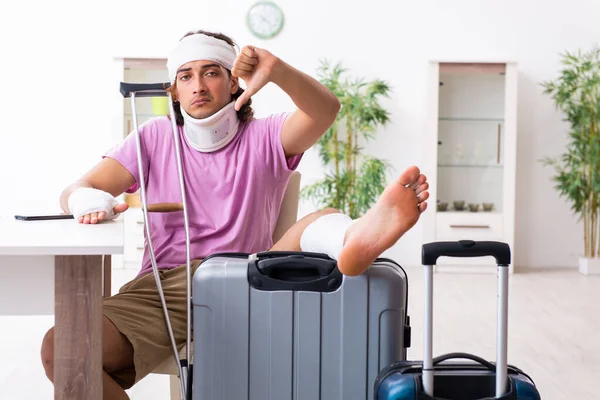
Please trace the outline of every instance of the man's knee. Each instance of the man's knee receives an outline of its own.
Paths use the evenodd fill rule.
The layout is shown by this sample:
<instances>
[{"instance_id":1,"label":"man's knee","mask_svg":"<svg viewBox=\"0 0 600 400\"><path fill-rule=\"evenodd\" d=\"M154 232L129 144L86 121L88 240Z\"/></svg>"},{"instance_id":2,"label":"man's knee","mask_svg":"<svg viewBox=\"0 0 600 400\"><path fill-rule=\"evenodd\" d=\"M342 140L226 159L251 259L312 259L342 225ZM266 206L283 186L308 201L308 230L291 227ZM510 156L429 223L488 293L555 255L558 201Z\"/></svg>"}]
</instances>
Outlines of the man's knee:
<instances>
[{"instance_id":1,"label":"man's knee","mask_svg":"<svg viewBox=\"0 0 600 400\"><path fill-rule=\"evenodd\" d=\"M41 352L41 358L44 369L47 376L53 382L54 360L54 328L51 328L45 335L42 341Z\"/></svg>"},{"instance_id":2,"label":"man's knee","mask_svg":"<svg viewBox=\"0 0 600 400\"><path fill-rule=\"evenodd\" d=\"M334 208L330 207L315 211L306 215L302 220L302 230L304 230L310 225L322 217L332 214L341 214L341 211Z\"/></svg>"},{"instance_id":3,"label":"man's knee","mask_svg":"<svg viewBox=\"0 0 600 400\"><path fill-rule=\"evenodd\" d=\"M112 372L133 367L133 347L126 337L120 333L108 318L104 317L103 338L103 369L107 372ZM41 360L47 376L53 382L54 362L54 326L45 335L42 341L41 352Z\"/></svg>"},{"instance_id":4,"label":"man's knee","mask_svg":"<svg viewBox=\"0 0 600 400\"><path fill-rule=\"evenodd\" d=\"M103 369L108 373L116 372L121 370L133 368L133 347L125 335L122 334L110 320L104 315L103 324Z\"/></svg>"}]
</instances>

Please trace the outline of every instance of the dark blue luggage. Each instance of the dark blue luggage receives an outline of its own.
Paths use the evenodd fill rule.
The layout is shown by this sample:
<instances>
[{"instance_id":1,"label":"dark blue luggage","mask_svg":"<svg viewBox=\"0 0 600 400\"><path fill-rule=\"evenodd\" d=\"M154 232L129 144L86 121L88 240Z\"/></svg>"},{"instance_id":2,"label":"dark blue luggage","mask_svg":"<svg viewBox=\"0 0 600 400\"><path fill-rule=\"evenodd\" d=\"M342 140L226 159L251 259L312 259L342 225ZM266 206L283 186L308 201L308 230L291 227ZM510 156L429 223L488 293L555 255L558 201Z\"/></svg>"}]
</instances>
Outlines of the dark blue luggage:
<instances>
[{"instance_id":1,"label":"dark blue luggage","mask_svg":"<svg viewBox=\"0 0 600 400\"><path fill-rule=\"evenodd\" d=\"M541 400L541 396L531 378L518 368L507 364L508 279L508 268L511 256L509 245L500 242L463 240L456 242L437 242L425 244L422 249L422 261L425 271L424 361L399 361L382 370L376 380L374 387L374 400L490 400L494 399L513 400ZM451 353L432 358L433 268L440 256L459 257L471 257L494 256L498 265L498 294L497 361L493 363L468 353Z\"/></svg>"}]
</instances>

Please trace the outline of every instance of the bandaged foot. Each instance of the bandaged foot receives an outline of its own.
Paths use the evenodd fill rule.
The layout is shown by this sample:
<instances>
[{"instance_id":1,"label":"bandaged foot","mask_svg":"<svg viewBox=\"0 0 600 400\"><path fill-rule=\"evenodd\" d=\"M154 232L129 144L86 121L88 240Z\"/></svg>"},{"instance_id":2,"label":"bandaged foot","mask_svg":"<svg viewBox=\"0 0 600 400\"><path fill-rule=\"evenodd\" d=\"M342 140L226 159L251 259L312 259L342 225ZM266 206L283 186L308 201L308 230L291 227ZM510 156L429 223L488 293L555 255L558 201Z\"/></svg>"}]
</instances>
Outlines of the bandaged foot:
<instances>
[{"instance_id":1,"label":"bandaged foot","mask_svg":"<svg viewBox=\"0 0 600 400\"><path fill-rule=\"evenodd\" d=\"M110 194L104 191L92 188L86 188L82 187L77 189L70 194L68 201L68 207L70 212L77 221L85 222L80 220L83 217L89 215L98 214L98 219L110 220L116 218L119 212L115 213L115 207L119 205L119 201Z\"/></svg>"},{"instance_id":2,"label":"bandaged foot","mask_svg":"<svg viewBox=\"0 0 600 400\"><path fill-rule=\"evenodd\" d=\"M425 211L427 207L426 201L429 196L427 178L422 175L417 167L410 167L394 182L385 189L377 203L361 218L354 220L343 214L329 214L319 218L305 229L301 238L301 247L303 251L319 252L324 253L337 260L338 267L343 274L350 276L360 275L386 250L392 246L409 230L416 224L421 213Z\"/></svg>"}]
</instances>

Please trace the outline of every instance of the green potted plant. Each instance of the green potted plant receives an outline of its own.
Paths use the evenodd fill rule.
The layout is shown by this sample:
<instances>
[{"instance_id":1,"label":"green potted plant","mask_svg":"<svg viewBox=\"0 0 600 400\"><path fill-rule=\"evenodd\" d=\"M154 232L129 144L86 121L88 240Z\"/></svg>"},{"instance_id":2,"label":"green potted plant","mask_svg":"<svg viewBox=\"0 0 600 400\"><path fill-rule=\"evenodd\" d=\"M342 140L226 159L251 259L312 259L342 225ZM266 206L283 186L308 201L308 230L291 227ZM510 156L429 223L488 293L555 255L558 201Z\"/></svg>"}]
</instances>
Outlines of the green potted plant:
<instances>
[{"instance_id":1,"label":"green potted plant","mask_svg":"<svg viewBox=\"0 0 600 400\"><path fill-rule=\"evenodd\" d=\"M386 173L391 168L387 161L364 154L360 143L374 138L378 127L386 125L389 121L389 113L382 106L379 101L381 97L387 97L391 89L385 81L379 80L366 81L362 78L346 78L346 70L339 63L332 67L327 60L323 60L318 70L318 80L333 91L340 101L341 108L334 123L321 138L317 144L320 158L325 168L324 177L316 182L304 187L301 192L303 198L311 199L320 207L330 207L338 209L353 218L358 218L368 210L385 188L386 182Z\"/></svg>"},{"instance_id":2,"label":"green potted plant","mask_svg":"<svg viewBox=\"0 0 600 400\"><path fill-rule=\"evenodd\" d=\"M569 201L572 211L583 221L584 235L584 254L579 260L579 269L583 274L600 273L599 243L600 181L600 49L595 46L585 53L580 50L575 53L567 52L561 55L561 69L559 75L555 80L542 82L544 93L551 96L557 108L564 113L565 119L569 124L569 137L567 150L557 158L543 158L544 164L554 167L555 173L552 179L561 196Z\"/></svg>"}]
</instances>

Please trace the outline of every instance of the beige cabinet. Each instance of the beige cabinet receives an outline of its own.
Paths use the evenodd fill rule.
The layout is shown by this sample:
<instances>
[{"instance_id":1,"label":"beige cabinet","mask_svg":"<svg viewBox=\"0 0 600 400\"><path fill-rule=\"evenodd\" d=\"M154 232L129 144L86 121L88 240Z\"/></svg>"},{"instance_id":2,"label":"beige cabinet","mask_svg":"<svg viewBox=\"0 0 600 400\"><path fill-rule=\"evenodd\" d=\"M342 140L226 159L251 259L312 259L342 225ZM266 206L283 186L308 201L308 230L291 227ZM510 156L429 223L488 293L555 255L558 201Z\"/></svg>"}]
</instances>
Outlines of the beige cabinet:
<instances>
[{"instance_id":1,"label":"beige cabinet","mask_svg":"<svg viewBox=\"0 0 600 400\"><path fill-rule=\"evenodd\" d=\"M516 64L511 62L431 62L429 66L428 122L426 131L424 153L424 170L428 176L431 187L430 208L424 217L424 242L437 241L452 241L464 239L501 241L509 244L514 255L514 229L516 161L517 71ZM443 257L438 260L438 268L466 269L483 268L496 262L491 256L468 259L456 259Z\"/></svg>"}]
</instances>

